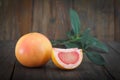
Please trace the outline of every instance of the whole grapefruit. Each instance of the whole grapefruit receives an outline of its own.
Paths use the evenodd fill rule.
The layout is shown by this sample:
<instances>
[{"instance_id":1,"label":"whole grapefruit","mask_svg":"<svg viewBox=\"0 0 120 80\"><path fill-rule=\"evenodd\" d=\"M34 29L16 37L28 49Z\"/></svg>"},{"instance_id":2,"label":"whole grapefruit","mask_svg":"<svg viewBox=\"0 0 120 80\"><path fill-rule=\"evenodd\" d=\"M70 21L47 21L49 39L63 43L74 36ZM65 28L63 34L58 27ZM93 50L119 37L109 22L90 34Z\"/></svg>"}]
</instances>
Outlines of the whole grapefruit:
<instances>
[{"instance_id":1,"label":"whole grapefruit","mask_svg":"<svg viewBox=\"0 0 120 80\"><path fill-rule=\"evenodd\" d=\"M27 67L37 67L41 66L45 64L49 61L51 57L51 53L53 52L52 50L52 46L49 39L44 35L40 33L36 32L32 32L27 34L26 34L21 37L17 42L15 48L15 55L18 61L19 62L23 65Z\"/></svg>"}]
</instances>

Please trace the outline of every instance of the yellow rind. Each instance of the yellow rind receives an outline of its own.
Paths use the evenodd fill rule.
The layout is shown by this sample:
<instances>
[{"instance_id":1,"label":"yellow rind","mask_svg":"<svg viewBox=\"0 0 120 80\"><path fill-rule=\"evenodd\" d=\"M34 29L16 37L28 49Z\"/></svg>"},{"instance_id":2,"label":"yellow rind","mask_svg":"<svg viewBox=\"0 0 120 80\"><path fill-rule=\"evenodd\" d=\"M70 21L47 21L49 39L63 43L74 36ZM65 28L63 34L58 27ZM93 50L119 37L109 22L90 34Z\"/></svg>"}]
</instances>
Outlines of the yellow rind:
<instances>
[{"instance_id":1,"label":"yellow rind","mask_svg":"<svg viewBox=\"0 0 120 80\"><path fill-rule=\"evenodd\" d=\"M64 69L57 61L54 54L55 54L53 50L52 56L52 60L53 62L58 68L63 69Z\"/></svg>"}]
</instances>

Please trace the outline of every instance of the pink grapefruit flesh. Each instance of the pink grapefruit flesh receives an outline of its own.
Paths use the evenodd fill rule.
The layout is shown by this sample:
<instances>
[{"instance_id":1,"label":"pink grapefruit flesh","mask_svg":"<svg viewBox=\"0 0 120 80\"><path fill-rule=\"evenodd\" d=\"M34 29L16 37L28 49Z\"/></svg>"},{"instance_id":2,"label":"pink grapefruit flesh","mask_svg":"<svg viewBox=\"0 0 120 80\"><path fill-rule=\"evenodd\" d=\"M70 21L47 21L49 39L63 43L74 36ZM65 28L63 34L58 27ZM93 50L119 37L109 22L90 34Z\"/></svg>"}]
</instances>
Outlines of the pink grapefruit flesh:
<instances>
[{"instance_id":1,"label":"pink grapefruit flesh","mask_svg":"<svg viewBox=\"0 0 120 80\"><path fill-rule=\"evenodd\" d=\"M67 52L63 53L65 52L60 52L58 55L61 61L65 63L66 64L74 64L77 60L78 62L79 56L78 58L79 54L78 56L77 52Z\"/></svg>"}]
</instances>

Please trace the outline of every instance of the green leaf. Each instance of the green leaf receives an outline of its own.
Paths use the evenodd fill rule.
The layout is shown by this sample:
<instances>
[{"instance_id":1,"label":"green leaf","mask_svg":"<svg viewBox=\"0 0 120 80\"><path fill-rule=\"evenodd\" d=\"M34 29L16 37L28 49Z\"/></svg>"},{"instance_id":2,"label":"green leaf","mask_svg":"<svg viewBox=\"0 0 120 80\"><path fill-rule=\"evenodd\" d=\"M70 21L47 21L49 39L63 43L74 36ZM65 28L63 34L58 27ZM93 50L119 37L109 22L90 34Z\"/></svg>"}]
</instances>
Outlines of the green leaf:
<instances>
[{"instance_id":1,"label":"green leaf","mask_svg":"<svg viewBox=\"0 0 120 80\"><path fill-rule=\"evenodd\" d=\"M87 40L89 40L90 28L88 28L80 35L80 39L79 42L80 42L83 49L85 49L88 45L89 47L89 45L85 43L90 42Z\"/></svg>"},{"instance_id":2,"label":"green leaf","mask_svg":"<svg viewBox=\"0 0 120 80\"><path fill-rule=\"evenodd\" d=\"M70 9L70 18L72 29L75 35L79 35L80 33L80 25L81 27L79 17L76 11L72 9Z\"/></svg>"},{"instance_id":3,"label":"green leaf","mask_svg":"<svg viewBox=\"0 0 120 80\"><path fill-rule=\"evenodd\" d=\"M75 36L72 32L72 31L68 32L67 33L67 37L70 39L74 39Z\"/></svg>"},{"instance_id":4,"label":"green leaf","mask_svg":"<svg viewBox=\"0 0 120 80\"><path fill-rule=\"evenodd\" d=\"M89 43L91 47L95 47L100 49L106 52L108 52L108 49L106 45L97 39L91 36L89 39L90 39L90 42Z\"/></svg>"},{"instance_id":5,"label":"green leaf","mask_svg":"<svg viewBox=\"0 0 120 80\"><path fill-rule=\"evenodd\" d=\"M73 43L67 43L64 45L68 48L78 48L79 46L77 44Z\"/></svg>"},{"instance_id":6,"label":"green leaf","mask_svg":"<svg viewBox=\"0 0 120 80\"><path fill-rule=\"evenodd\" d=\"M84 49L86 49L90 47L95 47L100 49L106 52L108 52L108 50L107 46L94 37L91 35L90 34L90 29L89 28L87 29L83 32L81 36L81 40L80 40Z\"/></svg>"},{"instance_id":7,"label":"green leaf","mask_svg":"<svg viewBox=\"0 0 120 80\"><path fill-rule=\"evenodd\" d=\"M99 54L95 52L86 52L87 57L94 63L98 65L104 65L105 63L105 61L103 57Z\"/></svg>"},{"instance_id":8,"label":"green leaf","mask_svg":"<svg viewBox=\"0 0 120 80\"><path fill-rule=\"evenodd\" d=\"M94 46L105 51L106 52L108 52L109 51L107 46L103 43L98 40L99 39L94 38L96 43L94 43Z\"/></svg>"}]
</instances>

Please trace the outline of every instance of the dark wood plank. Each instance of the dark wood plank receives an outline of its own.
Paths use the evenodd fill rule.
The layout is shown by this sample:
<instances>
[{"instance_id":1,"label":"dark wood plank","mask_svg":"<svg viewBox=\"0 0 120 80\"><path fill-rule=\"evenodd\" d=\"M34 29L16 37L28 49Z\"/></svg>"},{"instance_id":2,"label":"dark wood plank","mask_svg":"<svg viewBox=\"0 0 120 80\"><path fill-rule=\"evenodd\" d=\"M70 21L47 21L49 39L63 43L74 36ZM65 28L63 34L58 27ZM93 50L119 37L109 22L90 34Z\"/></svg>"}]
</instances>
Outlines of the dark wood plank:
<instances>
[{"instance_id":1,"label":"dark wood plank","mask_svg":"<svg viewBox=\"0 0 120 80\"><path fill-rule=\"evenodd\" d=\"M112 47L115 51L117 51L118 54L120 54L120 42L109 42L109 44L108 45Z\"/></svg>"},{"instance_id":2,"label":"dark wood plank","mask_svg":"<svg viewBox=\"0 0 120 80\"><path fill-rule=\"evenodd\" d=\"M70 24L69 13L69 9L71 6L72 0L51 0L51 11L50 12L51 16L49 24L49 28L50 28L52 29L48 29L47 33L51 35L47 35L50 36L50 39L66 39L67 38L66 34L70 29Z\"/></svg>"},{"instance_id":3,"label":"dark wood plank","mask_svg":"<svg viewBox=\"0 0 120 80\"><path fill-rule=\"evenodd\" d=\"M79 16L81 20L82 30L88 27L90 27L94 36L98 37L98 39L106 41L112 41L115 39L116 41L120 41L119 35L120 31L119 24L119 12L120 12L119 8L119 4L120 4L119 0L94 0L90 1L84 0L10 0L12 1L6 0L0 0L0 34L3 34L0 36L0 40L10 40L19 39L17 38L24 34L33 31L37 31L43 33L48 37L51 39L62 39L67 38L66 33L66 32L70 30L70 24L68 11L71 7L71 3L72 1L72 6L79 14Z\"/></svg>"},{"instance_id":4,"label":"dark wood plank","mask_svg":"<svg viewBox=\"0 0 120 80\"><path fill-rule=\"evenodd\" d=\"M3 1L1 0L0 3L0 26L1 30L0 28L0 34L4 33L3 32L3 27L2 29L3 24L2 23L2 19L4 18L2 14L3 14ZM1 41L3 39L3 35L1 35L0 38ZM2 16L1 17L1 15L2 15Z\"/></svg>"},{"instance_id":5,"label":"dark wood plank","mask_svg":"<svg viewBox=\"0 0 120 80\"><path fill-rule=\"evenodd\" d=\"M35 0L34 3L33 10L34 8L33 13L33 24L32 31L37 31L42 33L48 37L49 37L47 31L48 29L52 29L53 28L49 28L49 21L51 16L50 15L50 0Z\"/></svg>"},{"instance_id":6,"label":"dark wood plank","mask_svg":"<svg viewBox=\"0 0 120 80\"><path fill-rule=\"evenodd\" d=\"M116 51L114 51L116 50L110 47L109 48L109 52L105 54L102 54L106 62L105 68L107 69L110 75L112 75L113 79L118 80L120 80L120 66L119 62L120 60L120 56L118 52ZM109 46L109 45L108 44L108 46Z\"/></svg>"},{"instance_id":7,"label":"dark wood plank","mask_svg":"<svg viewBox=\"0 0 120 80\"><path fill-rule=\"evenodd\" d=\"M18 32L19 36L23 35L29 32L31 32L32 22L32 6L33 8L32 4L32 0L17 0L16 6L14 6L15 8L16 24L17 29L18 27Z\"/></svg>"},{"instance_id":8,"label":"dark wood plank","mask_svg":"<svg viewBox=\"0 0 120 80\"><path fill-rule=\"evenodd\" d=\"M79 73L77 70L73 70L69 71L62 70L56 67L52 62L51 60L47 65L46 67L46 71L47 75L48 76L50 80L74 80L72 79L76 80L80 80Z\"/></svg>"},{"instance_id":9,"label":"dark wood plank","mask_svg":"<svg viewBox=\"0 0 120 80\"><path fill-rule=\"evenodd\" d=\"M40 29L42 26L42 22L43 8L43 0L35 0L33 4L33 22L32 31L37 31L42 33L42 29Z\"/></svg>"},{"instance_id":10,"label":"dark wood plank","mask_svg":"<svg viewBox=\"0 0 120 80\"><path fill-rule=\"evenodd\" d=\"M120 12L120 1L118 0L114 0L114 4L115 8L114 8L115 20L114 18L115 22L115 31L114 29L115 33L115 40L120 42L120 35L119 37L120 31L120 14L119 16Z\"/></svg>"},{"instance_id":11,"label":"dark wood plank","mask_svg":"<svg viewBox=\"0 0 120 80\"><path fill-rule=\"evenodd\" d=\"M0 3L1 1L0 14L0 34L3 34L0 36L0 40L16 40L19 36L29 32L31 31L32 21L32 0L31 1L29 0L30 1L24 0L26 1L22 0L10 0L12 1L6 0L1 0Z\"/></svg>"},{"instance_id":12,"label":"dark wood plank","mask_svg":"<svg viewBox=\"0 0 120 80\"><path fill-rule=\"evenodd\" d=\"M16 23L15 10L16 0L8 1L10 0L1 0L0 3L1 3L0 10L0 29L1 27L0 31L1 37L0 35L0 40L13 40L17 38L18 36L17 32L18 34L18 28L16 27Z\"/></svg>"},{"instance_id":13,"label":"dark wood plank","mask_svg":"<svg viewBox=\"0 0 120 80\"><path fill-rule=\"evenodd\" d=\"M69 1L65 0L66 1L62 0L61 1L59 0L47 0L45 1L37 0L35 1L34 2L33 18L33 25L32 29L33 31L37 31L42 33L45 34L48 38L53 39L62 39L66 38L66 32L69 30L70 26L69 19L68 15L69 16L68 12L69 6Z\"/></svg>"},{"instance_id":14,"label":"dark wood plank","mask_svg":"<svg viewBox=\"0 0 120 80\"><path fill-rule=\"evenodd\" d=\"M56 25L57 23L56 28L55 33L56 31L55 35L55 39L66 39L67 35L66 34L70 29L70 25L71 27L69 20L70 22L69 17L69 8L71 7L70 3L71 5L71 0L53 0L55 1L56 9Z\"/></svg>"},{"instance_id":15,"label":"dark wood plank","mask_svg":"<svg viewBox=\"0 0 120 80\"><path fill-rule=\"evenodd\" d=\"M5 41L0 41L0 80L10 80L12 78L12 74L14 69L15 60L14 51L14 42L10 42L9 40L9 42Z\"/></svg>"},{"instance_id":16,"label":"dark wood plank","mask_svg":"<svg viewBox=\"0 0 120 80\"><path fill-rule=\"evenodd\" d=\"M96 65L90 62L84 54L84 58L81 65L77 68L73 70L68 71L64 70L61 70L56 67L52 62L52 61L49 62L46 67L47 75L51 80L112 80L110 76L111 75L108 75L103 67Z\"/></svg>"},{"instance_id":17,"label":"dark wood plank","mask_svg":"<svg viewBox=\"0 0 120 80\"><path fill-rule=\"evenodd\" d=\"M56 7L56 2L54 0L50 0L50 16L49 23L48 27L52 29L48 29L47 32L48 32L47 36L49 36L49 39L54 40L55 39L56 31L56 27L57 29L56 25L57 27L56 18L57 14L56 13L57 8Z\"/></svg>"},{"instance_id":18,"label":"dark wood plank","mask_svg":"<svg viewBox=\"0 0 120 80\"><path fill-rule=\"evenodd\" d=\"M108 41L109 39L109 41L114 39L114 27L113 29L114 25L114 9L113 0L105 0L107 1L101 0L97 0L95 4L94 5L94 10L96 11L95 15L96 13L96 28L97 36L100 40L104 41Z\"/></svg>"},{"instance_id":19,"label":"dark wood plank","mask_svg":"<svg viewBox=\"0 0 120 80\"><path fill-rule=\"evenodd\" d=\"M114 39L114 27L113 29L114 25L114 11L113 0L105 0L107 1L101 0L97 0L95 4L94 5L94 9L96 12L96 22L97 26L96 24L97 37L101 40L104 41L106 41ZM112 37L109 37L110 36Z\"/></svg>"},{"instance_id":20,"label":"dark wood plank","mask_svg":"<svg viewBox=\"0 0 120 80\"><path fill-rule=\"evenodd\" d=\"M20 63L19 64L17 60L16 62L14 72L12 80L49 80L47 77L46 73L45 72L45 67L44 66L42 67L34 68L30 68L22 66Z\"/></svg>"}]
</instances>

